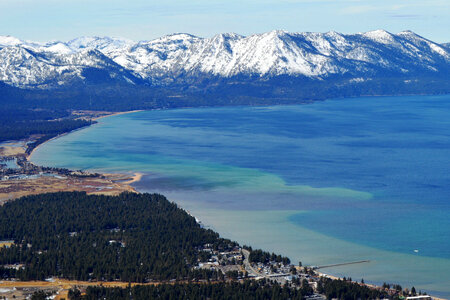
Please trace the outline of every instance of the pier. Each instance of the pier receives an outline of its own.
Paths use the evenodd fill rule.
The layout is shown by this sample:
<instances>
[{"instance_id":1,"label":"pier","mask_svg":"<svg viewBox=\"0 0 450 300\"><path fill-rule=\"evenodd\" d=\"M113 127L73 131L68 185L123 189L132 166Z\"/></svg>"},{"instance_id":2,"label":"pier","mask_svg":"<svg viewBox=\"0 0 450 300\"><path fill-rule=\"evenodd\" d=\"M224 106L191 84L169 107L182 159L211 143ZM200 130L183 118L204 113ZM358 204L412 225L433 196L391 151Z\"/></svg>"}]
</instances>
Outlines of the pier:
<instances>
[{"instance_id":1,"label":"pier","mask_svg":"<svg viewBox=\"0 0 450 300\"><path fill-rule=\"evenodd\" d=\"M362 261L357 261L341 263L328 265L318 266L313 267L314 270L325 268L335 267L349 265L354 264L367 263L371 261L369 260L360 260Z\"/></svg>"}]
</instances>

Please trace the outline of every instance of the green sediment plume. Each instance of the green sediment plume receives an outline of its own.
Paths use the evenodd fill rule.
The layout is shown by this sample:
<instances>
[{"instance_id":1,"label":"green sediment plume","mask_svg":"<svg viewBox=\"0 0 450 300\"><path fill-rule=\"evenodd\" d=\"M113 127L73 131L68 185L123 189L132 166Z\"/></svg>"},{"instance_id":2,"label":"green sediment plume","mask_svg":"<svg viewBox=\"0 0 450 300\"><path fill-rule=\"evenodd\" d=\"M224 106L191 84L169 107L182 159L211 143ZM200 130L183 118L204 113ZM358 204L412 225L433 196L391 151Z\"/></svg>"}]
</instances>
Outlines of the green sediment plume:
<instances>
[{"instance_id":1,"label":"green sediment plume","mask_svg":"<svg viewBox=\"0 0 450 300\"><path fill-rule=\"evenodd\" d=\"M221 164L182 159L175 159L162 156L154 157L156 161L145 163L145 170L136 170L139 171L147 171L170 178L174 178L174 181L195 181L197 187L202 187L206 189L214 189L218 190L231 188L235 191L279 193L288 193L294 195L333 198L351 198L357 200L369 200L373 197L371 193L340 187L314 187L306 185L290 185L282 178L274 174L255 169L230 166Z\"/></svg>"}]
</instances>

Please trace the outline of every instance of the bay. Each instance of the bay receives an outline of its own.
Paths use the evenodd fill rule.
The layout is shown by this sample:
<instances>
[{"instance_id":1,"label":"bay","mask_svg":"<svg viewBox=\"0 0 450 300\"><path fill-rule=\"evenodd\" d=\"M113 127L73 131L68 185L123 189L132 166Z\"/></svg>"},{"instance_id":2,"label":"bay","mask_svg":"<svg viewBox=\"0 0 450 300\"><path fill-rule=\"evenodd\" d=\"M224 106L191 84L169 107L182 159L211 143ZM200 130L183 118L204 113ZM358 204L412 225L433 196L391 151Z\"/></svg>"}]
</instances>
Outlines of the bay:
<instances>
[{"instance_id":1,"label":"bay","mask_svg":"<svg viewBox=\"0 0 450 300\"><path fill-rule=\"evenodd\" d=\"M135 185L138 190L164 194L224 236L288 256L294 261L302 260L304 264L321 265L369 259L371 263L321 270L329 273L380 284L386 281L424 290L450 298L450 132L450 95L436 96L379 97L330 100L304 105L249 107L197 108L147 111L104 118L96 125L72 133L46 143L33 153L32 161L42 165L107 172L142 172L146 175Z\"/></svg>"}]
</instances>

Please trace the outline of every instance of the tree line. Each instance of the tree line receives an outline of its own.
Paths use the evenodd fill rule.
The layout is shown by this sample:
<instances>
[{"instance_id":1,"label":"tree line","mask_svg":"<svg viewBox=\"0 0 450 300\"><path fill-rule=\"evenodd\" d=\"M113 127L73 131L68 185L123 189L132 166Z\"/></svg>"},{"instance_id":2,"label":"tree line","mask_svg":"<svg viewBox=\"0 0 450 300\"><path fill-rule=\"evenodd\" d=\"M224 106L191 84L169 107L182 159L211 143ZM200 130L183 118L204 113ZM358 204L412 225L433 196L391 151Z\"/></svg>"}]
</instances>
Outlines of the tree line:
<instances>
[{"instance_id":1,"label":"tree line","mask_svg":"<svg viewBox=\"0 0 450 300\"><path fill-rule=\"evenodd\" d=\"M392 299L387 292L383 290L370 288L365 285L356 283L349 280L334 280L327 278L322 277L319 281L317 289L318 293L325 295L327 299L362 299L360 300L369 299Z\"/></svg>"},{"instance_id":2,"label":"tree line","mask_svg":"<svg viewBox=\"0 0 450 300\"><path fill-rule=\"evenodd\" d=\"M204 283L164 284L129 287L125 289L118 288L90 287L83 296L76 289L71 292L72 299L123 299L130 296L135 299L151 299L155 298L176 299L302 299L313 292L306 280L284 286L265 280L258 281L226 282L223 274L215 271L194 269L200 258L205 259L205 251L201 251L205 246L220 251L230 251L238 244L223 238L211 230L202 228L193 217L159 194L122 193L118 196L88 195L84 192L62 192L27 196L0 206L0 240L14 240L14 246L0 249L0 279L43 280L53 276L75 280L122 281L143 283L152 281L167 282L171 280L188 282L200 280ZM394 298L382 289L375 289L347 280L333 280L322 277L318 282L317 291L330 299L371 299ZM255 262L275 261L289 263L281 256L245 247L250 250L251 260Z\"/></svg>"},{"instance_id":3,"label":"tree line","mask_svg":"<svg viewBox=\"0 0 450 300\"><path fill-rule=\"evenodd\" d=\"M123 288L88 287L83 295L79 290L69 290L69 299L74 300L83 300L106 299L114 300L129 299L203 299L244 299L248 300L257 299L290 299L294 300L305 299L305 295L302 295L301 290L279 285L278 283L264 280L256 281L247 280L241 283L237 282L225 282L205 284L170 284L138 286Z\"/></svg>"},{"instance_id":4,"label":"tree line","mask_svg":"<svg viewBox=\"0 0 450 300\"><path fill-rule=\"evenodd\" d=\"M201 228L194 218L161 195L155 194L146 194L124 193L118 196L87 195L83 192L62 192L29 196L7 203L0 208L0 240L15 240L13 247L0 249L0 265L23 265L17 269L0 267L0 278L18 278L22 280L42 280L52 276L80 280L115 280L137 282L177 279L179 280L218 279L217 272L206 270L193 270L192 266L198 263L200 248L206 243L211 244L214 249L229 250L236 246L236 243L220 238L218 234L210 230Z\"/></svg>"},{"instance_id":5,"label":"tree line","mask_svg":"<svg viewBox=\"0 0 450 300\"><path fill-rule=\"evenodd\" d=\"M286 265L290 264L290 259L287 257L283 257L283 256L272 253L267 252L260 249L254 250L250 247L246 248L250 250L249 261L252 263L263 263L265 264L271 262L284 263L282 264Z\"/></svg>"},{"instance_id":6,"label":"tree line","mask_svg":"<svg viewBox=\"0 0 450 300\"><path fill-rule=\"evenodd\" d=\"M17 140L27 138L31 135L37 134L44 135L39 142L40 143L59 134L67 132L79 128L90 125L92 121L69 119L71 118L61 119L71 114L66 111L58 110L40 110L22 109L2 108L2 112L0 115L0 141Z\"/></svg>"}]
</instances>

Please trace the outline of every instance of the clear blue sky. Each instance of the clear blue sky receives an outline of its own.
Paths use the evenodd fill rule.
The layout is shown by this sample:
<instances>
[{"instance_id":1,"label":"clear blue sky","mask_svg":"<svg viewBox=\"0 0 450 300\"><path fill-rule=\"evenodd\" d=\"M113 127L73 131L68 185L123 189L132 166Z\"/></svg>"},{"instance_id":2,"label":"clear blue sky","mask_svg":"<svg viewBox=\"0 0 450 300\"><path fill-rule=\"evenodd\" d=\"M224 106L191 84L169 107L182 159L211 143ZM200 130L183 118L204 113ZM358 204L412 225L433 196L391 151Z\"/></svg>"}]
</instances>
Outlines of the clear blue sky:
<instances>
[{"instance_id":1,"label":"clear blue sky","mask_svg":"<svg viewBox=\"0 0 450 300\"><path fill-rule=\"evenodd\" d=\"M0 35L12 35L23 39L40 41L59 40L68 40L75 37L88 35L124 37L135 40L146 40L177 32L185 32L204 37L209 37L217 33L234 32L245 35L270 31L274 29L282 29L293 32L311 31L316 32L336 31L346 33L362 32L382 28L394 33L408 29L437 42L450 42L450 0L259 0L218 0L163 0L157 1L145 0L0 0Z\"/></svg>"}]
</instances>

